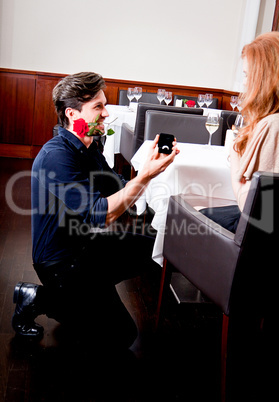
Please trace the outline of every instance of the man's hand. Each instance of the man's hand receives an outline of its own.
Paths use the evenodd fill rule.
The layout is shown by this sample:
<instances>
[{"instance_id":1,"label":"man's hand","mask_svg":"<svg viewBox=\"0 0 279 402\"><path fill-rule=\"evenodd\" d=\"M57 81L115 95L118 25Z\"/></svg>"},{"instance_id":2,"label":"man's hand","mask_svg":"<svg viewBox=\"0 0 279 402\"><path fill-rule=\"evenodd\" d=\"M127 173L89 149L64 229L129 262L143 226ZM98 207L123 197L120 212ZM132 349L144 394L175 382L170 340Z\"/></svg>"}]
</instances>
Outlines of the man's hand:
<instances>
[{"instance_id":1,"label":"man's hand","mask_svg":"<svg viewBox=\"0 0 279 402\"><path fill-rule=\"evenodd\" d=\"M158 148L159 135L157 134L153 142L148 154L146 161L140 174L147 175L151 179L155 177L166 169L174 160L176 155L180 152L177 147L176 138L173 144L172 153L168 155L167 154L159 153Z\"/></svg>"},{"instance_id":2,"label":"man's hand","mask_svg":"<svg viewBox=\"0 0 279 402\"><path fill-rule=\"evenodd\" d=\"M158 145L159 135L157 135L152 145L148 154L147 159L140 173L135 178L128 182L124 188L107 198L108 202L108 207L106 221L107 225L111 224L131 206L133 205L145 190L150 180L158 175L162 172L173 162L175 157L180 152L177 148L176 141L173 142L173 149L171 155L162 154L158 152Z\"/></svg>"}]
</instances>

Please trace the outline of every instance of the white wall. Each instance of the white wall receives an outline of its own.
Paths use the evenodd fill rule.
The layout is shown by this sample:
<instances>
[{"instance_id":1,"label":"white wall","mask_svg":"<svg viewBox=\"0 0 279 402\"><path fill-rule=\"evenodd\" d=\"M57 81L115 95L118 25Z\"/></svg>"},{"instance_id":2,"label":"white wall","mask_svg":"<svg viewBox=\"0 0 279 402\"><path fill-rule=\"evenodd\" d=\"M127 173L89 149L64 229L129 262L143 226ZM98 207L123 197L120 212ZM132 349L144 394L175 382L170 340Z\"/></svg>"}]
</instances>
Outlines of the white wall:
<instances>
[{"instance_id":1,"label":"white wall","mask_svg":"<svg viewBox=\"0 0 279 402\"><path fill-rule=\"evenodd\" d=\"M239 58L239 43L247 0L173 0L166 2L159 0L47 0L0 0L0 67L60 73L71 73L88 70L100 72L104 77L193 86L200 86L224 89L233 89L236 68ZM270 14L273 14L275 0L261 0L261 15L265 14L258 29L271 30Z\"/></svg>"}]
</instances>

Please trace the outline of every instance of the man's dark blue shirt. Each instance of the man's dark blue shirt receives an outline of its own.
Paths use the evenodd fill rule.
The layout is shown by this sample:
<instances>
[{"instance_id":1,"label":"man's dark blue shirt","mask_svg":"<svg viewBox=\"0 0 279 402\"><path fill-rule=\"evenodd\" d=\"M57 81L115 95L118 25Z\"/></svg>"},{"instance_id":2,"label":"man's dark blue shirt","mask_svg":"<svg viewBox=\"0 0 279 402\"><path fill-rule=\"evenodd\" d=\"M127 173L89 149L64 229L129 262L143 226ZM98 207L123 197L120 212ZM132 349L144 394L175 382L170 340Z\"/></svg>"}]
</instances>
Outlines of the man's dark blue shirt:
<instances>
[{"instance_id":1,"label":"man's dark blue shirt","mask_svg":"<svg viewBox=\"0 0 279 402\"><path fill-rule=\"evenodd\" d=\"M72 256L77 256L80 252L82 245L85 240L83 234L88 234L90 227L97 227L101 228L105 226L108 203L106 198L120 189L125 183L108 165L102 154L99 150L94 140L88 149L75 135L60 126L58 135L45 144L35 159L32 169L32 225L33 259L34 263L59 260Z\"/></svg>"}]
</instances>

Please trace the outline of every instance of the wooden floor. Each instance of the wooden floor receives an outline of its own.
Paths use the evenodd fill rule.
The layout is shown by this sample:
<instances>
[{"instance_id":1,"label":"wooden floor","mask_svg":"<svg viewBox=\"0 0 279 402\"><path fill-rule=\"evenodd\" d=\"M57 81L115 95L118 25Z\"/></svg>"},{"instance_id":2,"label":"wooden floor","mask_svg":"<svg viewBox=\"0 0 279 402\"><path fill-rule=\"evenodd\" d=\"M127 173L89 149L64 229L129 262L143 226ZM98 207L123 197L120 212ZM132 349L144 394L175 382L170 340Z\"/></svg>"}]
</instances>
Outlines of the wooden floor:
<instances>
[{"instance_id":1,"label":"wooden floor","mask_svg":"<svg viewBox=\"0 0 279 402\"><path fill-rule=\"evenodd\" d=\"M30 183L29 177L32 161L27 160L0 158L0 402L39 401L73 401L77 402L90 401L128 401L132 402L149 401L219 401L220 315L216 310L205 307L177 305L175 300L169 293L163 319L158 331L154 333L154 322L159 275L134 279L118 284L118 290L124 303L136 322L139 330L139 336L128 352L123 354L110 354L99 350L97 354L81 352L79 346L71 339L70 334L65 334L57 322L41 315L37 320L45 329L44 337L39 343L23 342L15 337L11 325L11 319L14 308L12 300L14 286L19 281L39 282L32 267L31 250L30 216L28 212L30 205ZM12 187L12 198L8 199L5 190L9 194Z\"/></svg>"}]
</instances>

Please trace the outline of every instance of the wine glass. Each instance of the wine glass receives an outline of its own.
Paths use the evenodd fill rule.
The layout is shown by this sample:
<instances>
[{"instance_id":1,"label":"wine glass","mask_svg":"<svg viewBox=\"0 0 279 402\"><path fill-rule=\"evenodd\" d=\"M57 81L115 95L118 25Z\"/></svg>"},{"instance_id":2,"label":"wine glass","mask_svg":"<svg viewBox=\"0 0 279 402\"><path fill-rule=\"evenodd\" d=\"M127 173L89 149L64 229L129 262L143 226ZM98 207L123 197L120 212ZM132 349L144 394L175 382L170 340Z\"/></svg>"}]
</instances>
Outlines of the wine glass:
<instances>
[{"instance_id":1,"label":"wine glass","mask_svg":"<svg viewBox=\"0 0 279 402\"><path fill-rule=\"evenodd\" d=\"M234 127L233 132L235 136L237 135L239 131L243 126L244 124L244 120L242 115L240 114L239 113L236 117L234 124Z\"/></svg>"},{"instance_id":2,"label":"wine glass","mask_svg":"<svg viewBox=\"0 0 279 402\"><path fill-rule=\"evenodd\" d=\"M211 140L213 133L217 131L219 127L219 114L209 113L206 120L205 126L206 128L209 133L209 140L208 144L210 147L211 143Z\"/></svg>"},{"instance_id":3,"label":"wine glass","mask_svg":"<svg viewBox=\"0 0 279 402\"><path fill-rule=\"evenodd\" d=\"M237 104L237 108L239 111L240 113L242 109L242 99L238 98Z\"/></svg>"},{"instance_id":4,"label":"wine glass","mask_svg":"<svg viewBox=\"0 0 279 402\"><path fill-rule=\"evenodd\" d=\"M139 100L142 96L142 88L140 87L135 87L134 90L134 98L135 96L137 103Z\"/></svg>"},{"instance_id":5,"label":"wine glass","mask_svg":"<svg viewBox=\"0 0 279 402\"><path fill-rule=\"evenodd\" d=\"M205 94L205 103L207 107L208 108L213 101L213 94Z\"/></svg>"},{"instance_id":6,"label":"wine glass","mask_svg":"<svg viewBox=\"0 0 279 402\"><path fill-rule=\"evenodd\" d=\"M167 91L165 92L165 96L164 100L167 105L169 105L169 104L172 100L172 92Z\"/></svg>"},{"instance_id":7,"label":"wine glass","mask_svg":"<svg viewBox=\"0 0 279 402\"><path fill-rule=\"evenodd\" d=\"M230 103L231 106L233 110L233 112L238 103L238 96L231 96Z\"/></svg>"},{"instance_id":8,"label":"wine glass","mask_svg":"<svg viewBox=\"0 0 279 402\"><path fill-rule=\"evenodd\" d=\"M163 89L158 89L157 94L157 98L161 105L162 100L163 101L165 97L165 90Z\"/></svg>"},{"instance_id":9,"label":"wine glass","mask_svg":"<svg viewBox=\"0 0 279 402\"><path fill-rule=\"evenodd\" d=\"M200 108L204 105L205 101L205 95L199 94L198 97L197 102Z\"/></svg>"},{"instance_id":10,"label":"wine glass","mask_svg":"<svg viewBox=\"0 0 279 402\"><path fill-rule=\"evenodd\" d=\"M134 97L134 89L132 88L128 88L127 91L127 97L129 101L129 103L131 102Z\"/></svg>"}]
</instances>

